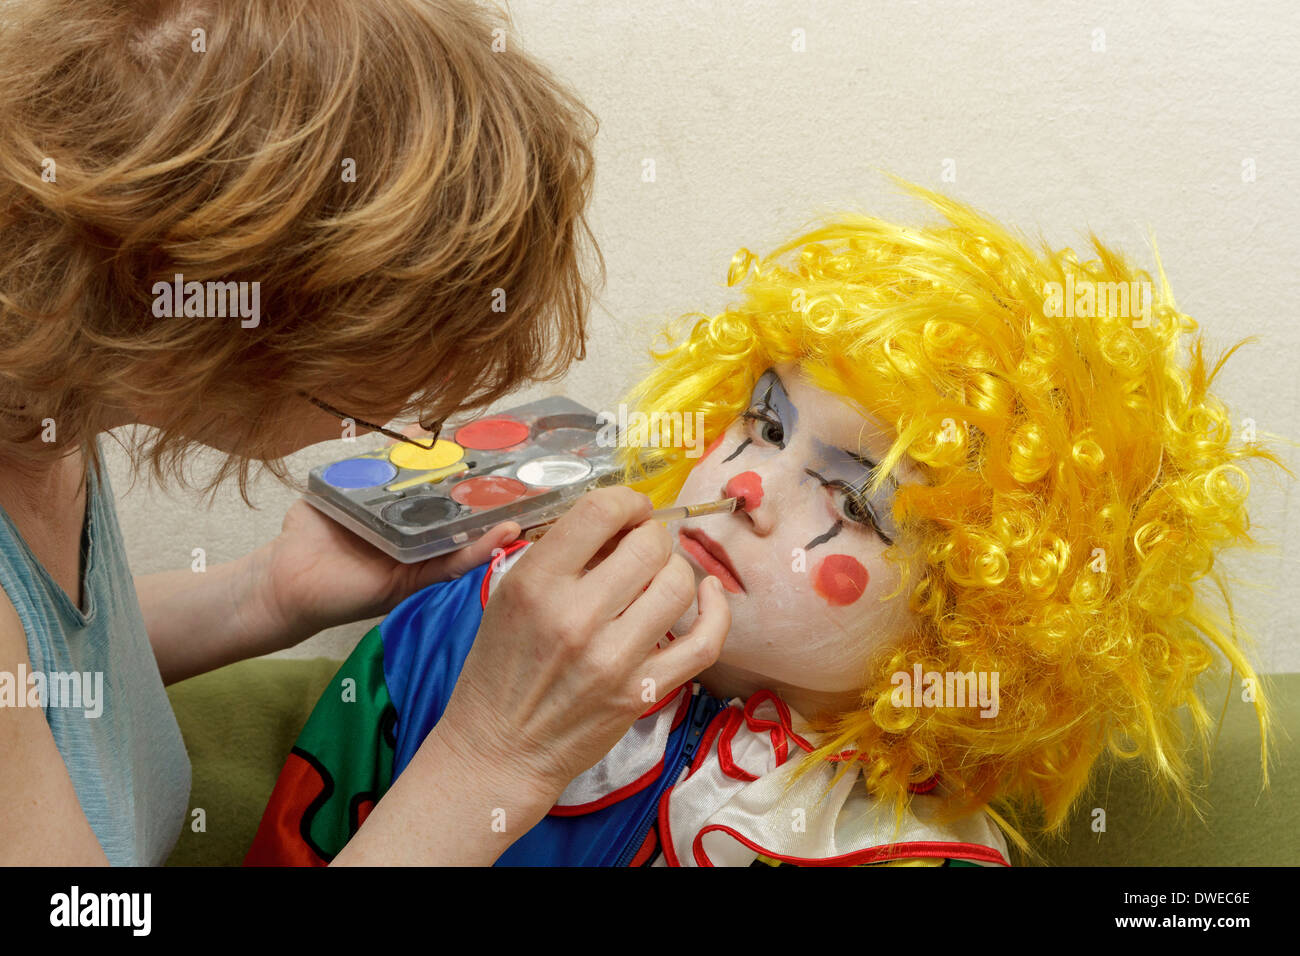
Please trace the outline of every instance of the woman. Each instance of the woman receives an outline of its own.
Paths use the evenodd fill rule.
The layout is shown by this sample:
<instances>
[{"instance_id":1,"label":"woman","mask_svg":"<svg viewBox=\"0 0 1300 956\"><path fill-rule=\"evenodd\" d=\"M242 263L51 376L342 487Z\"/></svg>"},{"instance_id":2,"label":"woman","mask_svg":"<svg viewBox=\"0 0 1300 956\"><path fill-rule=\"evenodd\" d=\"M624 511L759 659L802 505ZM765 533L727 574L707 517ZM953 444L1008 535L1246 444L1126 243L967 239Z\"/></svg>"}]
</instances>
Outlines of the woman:
<instances>
[{"instance_id":1,"label":"woman","mask_svg":"<svg viewBox=\"0 0 1300 956\"><path fill-rule=\"evenodd\" d=\"M591 177L590 114L474 7L451 0L252 0L242 3L31 0L6 5L0 55L0 669L21 691L0 714L0 863L161 864L185 816L190 768L162 684L293 644L322 628L379 615L419 588L473 568L519 532L508 524L461 553L407 568L383 557L299 503L286 516L281 536L249 556L199 576L181 571L132 582L99 455L99 433L124 425L151 425L152 437L131 447L137 466L181 478L190 450L203 444L227 455L207 491L236 476L243 497L254 461L284 479L283 456L341 433L340 417L361 427L414 413L431 433L454 410L484 407L527 381L555 378L583 351L588 286L581 271ZM699 588L702 622L672 654L652 654L656 641L696 597L695 578L660 526L642 524L651 507L645 497L618 487L589 496L540 546L487 616L444 719L339 863L490 863L548 810L569 780L604 754L639 714L642 678L677 684L717 657L729 617L716 581ZM99 717L14 677L35 674L103 680Z\"/></svg>"}]
</instances>

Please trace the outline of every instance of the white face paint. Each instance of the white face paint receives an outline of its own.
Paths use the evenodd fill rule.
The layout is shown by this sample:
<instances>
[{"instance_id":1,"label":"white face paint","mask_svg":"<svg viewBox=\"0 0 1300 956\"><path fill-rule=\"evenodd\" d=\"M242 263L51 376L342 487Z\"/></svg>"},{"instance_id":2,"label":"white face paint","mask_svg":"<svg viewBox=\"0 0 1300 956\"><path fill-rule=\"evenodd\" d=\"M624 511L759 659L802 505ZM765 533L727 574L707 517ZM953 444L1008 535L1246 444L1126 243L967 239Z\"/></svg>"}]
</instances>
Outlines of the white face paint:
<instances>
[{"instance_id":1,"label":"white face paint","mask_svg":"<svg viewBox=\"0 0 1300 956\"><path fill-rule=\"evenodd\" d=\"M675 500L677 504L701 503L736 494L745 497L745 510L674 523L675 547L695 567L698 580L712 573L723 581L731 605L732 625L719 662L699 678L711 692L723 697L744 696L766 687L776 691L801 714L853 708L865 681L865 668L872 651L900 636L907 622L905 594L881 602L898 584L898 571L880 556L896 533L891 516L893 489L889 482L870 500L862 494L872 468L891 444L880 424L860 414L840 397L809 384L795 365L780 365L760 377L748 408L696 464ZM894 473L903 483L924 481L915 467L904 461ZM698 614L692 607L672 630L684 634Z\"/></svg>"}]
</instances>

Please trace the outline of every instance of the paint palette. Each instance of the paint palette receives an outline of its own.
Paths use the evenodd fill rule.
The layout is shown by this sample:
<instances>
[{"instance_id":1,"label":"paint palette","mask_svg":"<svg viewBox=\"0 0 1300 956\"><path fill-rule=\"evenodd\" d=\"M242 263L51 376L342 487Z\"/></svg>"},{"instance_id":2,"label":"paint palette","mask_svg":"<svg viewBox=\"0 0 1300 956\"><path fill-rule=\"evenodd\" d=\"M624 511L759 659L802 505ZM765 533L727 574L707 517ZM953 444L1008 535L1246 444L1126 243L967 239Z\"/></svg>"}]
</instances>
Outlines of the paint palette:
<instances>
[{"instance_id":1,"label":"paint palette","mask_svg":"<svg viewBox=\"0 0 1300 956\"><path fill-rule=\"evenodd\" d=\"M618 483L623 474L616 460L617 443L612 424L603 424L593 411L567 398L554 397L522 405L504 412L459 424L449 421L434 448L426 450L404 443L343 459L310 471L306 501L400 562L412 563L460 549L505 519L527 528L561 515L573 499L596 486Z\"/></svg>"}]
</instances>

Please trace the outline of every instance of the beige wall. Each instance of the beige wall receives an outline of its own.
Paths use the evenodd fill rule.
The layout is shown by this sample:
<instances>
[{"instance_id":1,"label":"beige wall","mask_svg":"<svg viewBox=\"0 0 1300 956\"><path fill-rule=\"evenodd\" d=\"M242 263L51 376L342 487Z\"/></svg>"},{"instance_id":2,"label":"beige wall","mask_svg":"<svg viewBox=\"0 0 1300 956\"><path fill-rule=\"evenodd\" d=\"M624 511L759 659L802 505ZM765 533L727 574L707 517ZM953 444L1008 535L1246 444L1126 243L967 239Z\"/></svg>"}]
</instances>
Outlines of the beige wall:
<instances>
[{"instance_id":1,"label":"beige wall","mask_svg":"<svg viewBox=\"0 0 1300 956\"><path fill-rule=\"evenodd\" d=\"M901 217L919 214L875 170L879 167L944 189L1032 232L1077 245L1088 227L1148 261L1144 237L1154 228L1178 302L1220 345L1256 333L1264 343L1238 354L1220 383L1238 421L1251 416L1262 430L1300 435L1295 224L1300 220L1300 164L1295 87L1300 36L1296 6L1288 0L1236 4L816 2L691 3L647 0L631 3L519 0L512 7L524 44L574 85L601 119L594 222L610 268L606 294L595 314L590 356L561 387L575 399L606 408L637 373L652 331L668 316L720 306L726 267L737 246L764 249L821 212L849 206ZM256 511L247 510L232 488L210 512L186 496L127 489L120 454L112 453L119 511L137 573L189 566L192 548L204 547L210 563L236 557L273 536L293 494L269 482L256 487ZM1278 545L1277 553L1235 564L1244 578L1240 610L1263 637L1266 669L1300 671L1294 582L1300 569L1294 489L1257 484L1255 510L1262 537ZM320 636L294 653L343 656L367 627L362 624ZM341 455L324 444L294 456L296 474ZM641 181L645 159L655 160L656 182ZM805 31L806 52L792 51L795 29ZM1243 163L1254 162L1257 180L1243 183ZM956 182L940 179L950 159Z\"/></svg>"}]
</instances>

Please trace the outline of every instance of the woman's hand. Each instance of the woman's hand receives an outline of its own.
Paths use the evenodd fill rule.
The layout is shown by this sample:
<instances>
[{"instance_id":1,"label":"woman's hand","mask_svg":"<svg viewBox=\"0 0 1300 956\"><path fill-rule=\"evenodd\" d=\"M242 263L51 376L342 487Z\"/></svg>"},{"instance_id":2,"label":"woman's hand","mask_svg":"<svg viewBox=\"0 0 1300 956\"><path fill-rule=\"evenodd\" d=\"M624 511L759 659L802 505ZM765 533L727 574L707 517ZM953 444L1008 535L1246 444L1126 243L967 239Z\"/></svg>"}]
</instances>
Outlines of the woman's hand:
<instances>
[{"instance_id":1,"label":"woman's hand","mask_svg":"<svg viewBox=\"0 0 1300 956\"><path fill-rule=\"evenodd\" d=\"M589 493L522 556L491 596L475 640L444 713L408 765L334 862L338 865L388 865L442 863L489 865L545 815L571 780L606 754L650 705L715 662L730 625L729 607L718 580L708 578L698 587L699 615L691 630L660 651L655 647L697 596L694 573L681 555L673 555L668 530L658 522L645 523L652 507L644 496L620 486Z\"/></svg>"},{"instance_id":2,"label":"woman's hand","mask_svg":"<svg viewBox=\"0 0 1300 956\"><path fill-rule=\"evenodd\" d=\"M602 758L651 704L716 662L730 625L730 610L719 581L708 577L698 588L699 616L693 628L661 651L655 646L697 598L695 575L687 561L672 551L670 532L659 522L644 523L652 508L647 497L617 486L586 494L541 540L531 546L501 582L487 606L477 637L437 730L443 744L460 753L462 760L504 774L501 787L525 788L551 803L572 779Z\"/></svg>"},{"instance_id":3,"label":"woman's hand","mask_svg":"<svg viewBox=\"0 0 1300 956\"><path fill-rule=\"evenodd\" d=\"M457 578L490 559L493 551L513 541L519 535L519 526L511 521L500 525L459 551L411 565L394 560L300 499L287 510L280 535L262 550L264 604L286 635L287 647L326 628L383 615L413 593L433 583Z\"/></svg>"}]
</instances>

